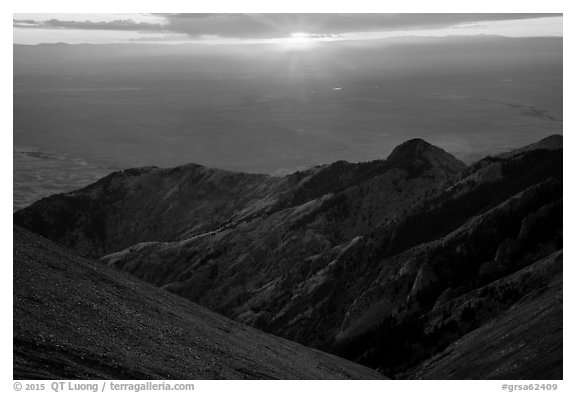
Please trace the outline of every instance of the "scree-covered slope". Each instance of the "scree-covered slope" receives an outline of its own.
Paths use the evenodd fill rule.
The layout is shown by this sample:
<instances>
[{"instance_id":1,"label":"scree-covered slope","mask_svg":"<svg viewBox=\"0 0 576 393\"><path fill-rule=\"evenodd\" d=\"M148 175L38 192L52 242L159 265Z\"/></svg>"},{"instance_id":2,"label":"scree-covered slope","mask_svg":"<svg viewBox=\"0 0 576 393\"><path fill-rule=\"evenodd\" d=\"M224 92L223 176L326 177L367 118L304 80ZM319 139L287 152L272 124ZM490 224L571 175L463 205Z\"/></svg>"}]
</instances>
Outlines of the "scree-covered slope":
<instances>
[{"instance_id":1,"label":"scree-covered slope","mask_svg":"<svg viewBox=\"0 0 576 393\"><path fill-rule=\"evenodd\" d=\"M256 330L225 318L177 296L98 263L78 257L49 241L15 226L14 233L14 379L294 379L379 379L384 377L377 372L353 363Z\"/></svg>"}]
</instances>

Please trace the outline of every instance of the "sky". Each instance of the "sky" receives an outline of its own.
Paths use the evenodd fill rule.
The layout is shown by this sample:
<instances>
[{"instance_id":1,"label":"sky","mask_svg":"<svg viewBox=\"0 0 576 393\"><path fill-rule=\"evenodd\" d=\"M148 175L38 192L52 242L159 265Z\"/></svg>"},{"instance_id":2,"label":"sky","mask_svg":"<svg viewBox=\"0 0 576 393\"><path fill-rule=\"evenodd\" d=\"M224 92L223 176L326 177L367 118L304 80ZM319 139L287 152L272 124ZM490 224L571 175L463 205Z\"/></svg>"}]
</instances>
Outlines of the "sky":
<instances>
[{"instance_id":1,"label":"sky","mask_svg":"<svg viewBox=\"0 0 576 393\"><path fill-rule=\"evenodd\" d=\"M157 14L129 13L53 13L49 14L29 13L15 13L13 17L14 44L34 44L63 42L71 44L86 43L178 43L188 42L211 44L231 44L274 43L305 46L313 42L351 40L364 40L408 36L491 35L519 37L562 36L562 14L504 13L477 14L469 13L439 13L431 14L409 13L400 14L368 13L339 14L333 13L296 14L284 13L265 14L191 13L186 14L168 13Z\"/></svg>"}]
</instances>

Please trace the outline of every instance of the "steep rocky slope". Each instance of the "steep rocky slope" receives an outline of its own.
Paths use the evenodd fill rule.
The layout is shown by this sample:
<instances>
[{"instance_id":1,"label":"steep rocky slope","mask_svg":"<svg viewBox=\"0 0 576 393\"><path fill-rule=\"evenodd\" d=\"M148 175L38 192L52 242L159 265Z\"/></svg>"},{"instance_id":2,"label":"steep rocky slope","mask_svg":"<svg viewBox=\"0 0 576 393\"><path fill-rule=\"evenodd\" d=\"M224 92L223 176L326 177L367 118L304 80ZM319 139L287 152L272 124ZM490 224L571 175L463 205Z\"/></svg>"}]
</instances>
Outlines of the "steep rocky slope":
<instances>
[{"instance_id":1,"label":"steep rocky slope","mask_svg":"<svg viewBox=\"0 0 576 393\"><path fill-rule=\"evenodd\" d=\"M562 161L561 138L556 136L505 155L487 158L467 168L449 154L421 140L411 140L395 148L387 160L356 164L340 162L279 178L262 177L252 189L260 191L240 210L213 209L209 198L203 200L198 222L210 222L203 233L180 229L179 220L158 232L174 234L168 237L156 236L153 231L123 250L113 245L122 237L115 230L101 232L110 246L100 250L116 251L102 257L102 261L233 318L272 333L355 360L382 371L387 375L405 378L422 363L441 353L450 345L493 320L503 320L524 295L532 292L541 277L512 286L504 297L497 283L533 266L562 248ZM95 215L88 206L74 204L77 199L90 198L97 205L103 197L90 195L90 187L71 194L51 197L15 214L15 222L84 253L88 244L100 244L101 240L85 232ZM540 370L520 365L514 377L555 376L562 353L554 352ZM133 225L127 215L116 222L113 205L108 205L106 223L121 228ZM150 192L143 199L162 207L164 200ZM487 378L493 375L487 367L478 372L467 377ZM76 221L56 222L69 211L75 212ZM551 341L562 341L561 331L550 329ZM149 228L155 214L139 219L144 228ZM205 183L186 183L188 188L201 191ZM192 198L187 209L196 209L197 202ZM77 233L84 233L81 241L73 242ZM426 377L441 378L450 376L440 373ZM120 194L121 205L131 201Z\"/></svg>"},{"instance_id":2,"label":"steep rocky slope","mask_svg":"<svg viewBox=\"0 0 576 393\"><path fill-rule=\"evenodd\" d=\"M383 379L379 373L353 363L256 330L225 318L177 296L98 263L76 256L45 239L15 226L14 232L14 379L294 379Z\"/></svg>"}]
</instances>

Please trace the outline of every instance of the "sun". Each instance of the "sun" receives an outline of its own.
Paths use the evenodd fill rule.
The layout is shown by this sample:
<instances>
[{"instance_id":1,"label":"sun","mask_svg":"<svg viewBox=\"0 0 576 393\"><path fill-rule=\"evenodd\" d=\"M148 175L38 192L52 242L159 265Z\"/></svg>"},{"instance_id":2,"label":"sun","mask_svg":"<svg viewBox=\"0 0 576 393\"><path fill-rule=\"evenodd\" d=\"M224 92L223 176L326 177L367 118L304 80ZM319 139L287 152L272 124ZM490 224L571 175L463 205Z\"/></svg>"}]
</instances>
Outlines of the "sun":
<instances>
[{"instance_id":1,"label":"sun","mask_svg":"<svg viewBox=\"0 0 576 393\"><path fill-rule=\"evenodd\" d=\"M283 47L288 50L305 50L310 49L316 45L317 41L314 35L308 33L302 32L295 32L291 33L289 37L283 38L280 42Z\"/></svg>"},{"instance_id":2,"label":"sun","mask_svg":"<svg viewBox=\"0 0 576 393\"><path fill-rule=\"evenodd\" d=\"M287 39L292 43L296 43L294 44L303 43L307 43L311 41L313 39L311 34L303 32L293 32L295 33L291 33L289 38Z\"/></svg>"}]
</instances>

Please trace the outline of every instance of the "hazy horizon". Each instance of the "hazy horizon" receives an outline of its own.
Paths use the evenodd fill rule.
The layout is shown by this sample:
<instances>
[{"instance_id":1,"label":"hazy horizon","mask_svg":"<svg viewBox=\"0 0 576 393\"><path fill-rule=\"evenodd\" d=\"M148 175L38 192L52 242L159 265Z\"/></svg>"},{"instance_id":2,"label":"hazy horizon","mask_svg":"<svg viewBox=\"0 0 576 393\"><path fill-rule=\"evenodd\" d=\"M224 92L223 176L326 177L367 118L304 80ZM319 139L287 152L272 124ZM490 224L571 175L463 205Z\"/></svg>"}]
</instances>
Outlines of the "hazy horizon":
<instances>
[{"instance_id":1,"label":"hazy horizon","mask_svg":"<svg viewBox=\"0 0 576 393\"><path fill-rule=\"evenodd\" d=\"M562 14L507 13L406 13L400 14L366 13L340 14L336 13L288 13L252 14L245 13L131 14L94 14L56 13L48 14L14 14L13 20L14 32L14 42L27 44L57 42L80 43L147 42L165 43L186 42L213 44L227 43L236 45L265 43L288 47L306 45L314 43L413 36L438 37L453 35L494 35L517 37L562 36Z\"/></svg>"},{"instance_id":2,"label":"hazy horizon","mask_svg":"<svg viewBox=\"0 0 576 393\"><path fill-rule=\"evenodd\" d=\"M312 166L342 160L355 162L384 159L397 144L418 136L469 163L484 156L527 145L552 134L562 134L562 37L539 36L543 25L561 31L561 17L545 15L475 14L402 14L361 14L348 18L331 14L306 15L237 16L235 26L224 29L221 21L232 16L151 16L169 21L159 27L142 16L131 22L119 22L114 15L81 22L44 17L44 23L33 13L27 18L15 17L15 43L22 30L42 38L46 29L73 37L80 28L87 34L101 31L121 37L127 30L145 37L159 31L168 36L154 43L122 41L113 44L67 45L14 45L14 158L15 184L38 189L41 182L54 191L54 180L48 171L34 169L50 156L67 157L52 176L64 177L62 192L114 168L154 165L168 167L191 163L239 171L284 174ZM478 34L452 35L468 29L502 29L505 25L509 36ZM190 40L184 43L170 39L177 29ZM192 19L202 19L203 31L192 30ZM408 31L425 32L420 36L393 36ZM68 172L61 167L64 162L71 164ZM36 184L31 186L28 177L34 175ZM214 37L215 29L222 29L222 35ZM172 42L180 45L162 45L157 42ZM535 33L525 35L529 26ZM490 20L473 23L477 18Z\"/></svg>"}]
</instances>

